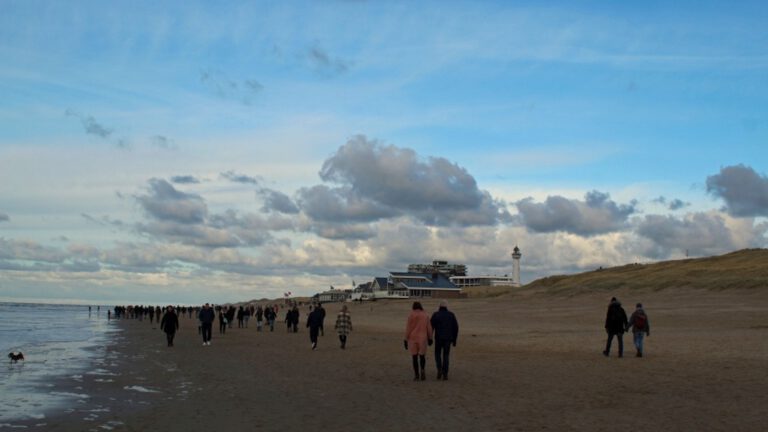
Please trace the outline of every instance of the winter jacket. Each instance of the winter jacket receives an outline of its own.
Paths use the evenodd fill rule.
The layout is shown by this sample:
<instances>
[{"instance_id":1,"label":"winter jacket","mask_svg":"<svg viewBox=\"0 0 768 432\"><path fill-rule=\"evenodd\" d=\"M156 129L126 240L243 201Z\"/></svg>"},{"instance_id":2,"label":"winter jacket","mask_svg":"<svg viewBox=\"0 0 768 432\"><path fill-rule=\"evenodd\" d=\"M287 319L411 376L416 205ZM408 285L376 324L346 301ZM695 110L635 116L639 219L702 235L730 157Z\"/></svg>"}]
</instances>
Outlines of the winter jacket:
<instances>
[{"instance_id":1,"label":"winter jacket","mask_svg":"<svg viewBox=\"0 0 768 432\"><path fill-rule=\"evenodd\" d=\"M308 315L306 327L313 329L319 329L322 325L322 315L317 308Z\"/></svg>"},{"instance_id":2,"label":"winter jacket","mask_svg":"<svg viewBox=\"0 0 768 432\"><path fill-rule=\"evenodd\" d=\"M426 343L429 338L430 340L432 333L432 329L429 317L423 310L417 309L412 310L408 318L404 339L411 343Z\"/></svg>"},{"instance_id":3,"label":"winter jacket","mask_svg":"<svg viewBox=\"0 0 768 432\"><path fill-rule=\"evenodd\" d=\"M351 316L348 312L339 312L335 324L335 329L339 335L348 335L352 331L352 327Z\"/></svg>"},{"instance_id":4,"label":"winter jacket","mask_svg":"<svg viewBox=\"0 0 768 432\"><path fill-rule=\"evenodd\" d=\"M610 334L623 334L627 326L627 316L625 311L622 307L620 302L614 299L609 306L606 317L605 328Z\"/></svg>"},{"instance_id":5,"label":"winter jacket","mask_svg":"<svg viewBox=\"0 0 768 432\"><path fill-rule=\"evenodd\" d=\"M440 307L438 311L433 314L430 321L432 327L434 331L434 339L444 342L456 343L459 329L457 320L454 313L448 311L446 307Z\"/></svg>"},{"instance_id":6,"label":"winter jacket","mask_svg":"<svg viewBox=\"0 0 768 432\"><path fill-rule=\"evenodd\" d=\"M198 317L201 323L206 324L212 324L215 318L215 315L213 309L209 307L210 308L205 308L201 309L201 310Z\"/></svg>"},{"instance_id":7,"label":"winter jacket","mask_svg":"<svg viewBox=\"0 0 768 432\"><path fill-rule=\"evenodd\" d=\"M647 315L643 309L639 308L634 311L629 320L628 328L631 328L633 333L644 332L648 335L650 334L650 326L649 321ZM637 328L640 320L638 317L642 315L645 319L644 327L643 325L642 328Z\"/></svg>"},{"instance_id":8,"label":"winter jacket","mask_svg":"<svg viewBox=\"0 0 768 432\"><path fill-rule=\"evenodd\" d=\"M168 334L174 334L179 327L179 322L176 313L171 311L172 312L167 312L163 315L160 326L161 330Z\"/></svg>"}]
</instances>

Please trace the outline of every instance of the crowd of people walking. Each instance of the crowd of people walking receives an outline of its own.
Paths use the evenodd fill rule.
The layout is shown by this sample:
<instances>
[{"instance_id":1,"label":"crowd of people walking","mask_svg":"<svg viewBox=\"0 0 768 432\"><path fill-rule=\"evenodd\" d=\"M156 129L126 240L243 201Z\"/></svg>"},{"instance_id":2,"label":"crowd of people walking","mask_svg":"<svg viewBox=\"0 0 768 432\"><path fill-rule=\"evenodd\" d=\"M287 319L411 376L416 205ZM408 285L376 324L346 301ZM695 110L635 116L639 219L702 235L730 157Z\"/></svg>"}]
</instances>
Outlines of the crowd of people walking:
<instances>
[{"instance_id":1,"label":"crowd of people walking","mask_svg":"<svg viewBox=\"0 0 768 432\"><path fill-rule=\"evenodd\" d=\"M279 304L226 306L205 304L200 307L178 306L167 306L164 310L157 306L118 306L114 308L114 317L118 319L148 320L152 323L157 322L166 336L167 347L173 347L175 335L179 328L179 317L198 319L198 332L202 339L202 346L211 346L213 323L218 320L220 336L224 336L232 326L233 321L237 319L237 328L247 328L252 316L256 323L256 332L268 331L273 332L276 319L281 308ZM434 345L434 357L438 380L448 380L451 348L456 347L459 330L459 325L455 314L448 310L448 301L441 300L437 310L429 316L420 301L413 302L406 322L403 346L410 355L414 381L426 381L426 358L429 347ZM642 304L637 303L634 311L629 317L617 298L613 297L609 303L604 326L608 337L602 354L609 358L614 338L618 346L618 357L624 357L623 336L625 332L632 332L637 357L644 357L644 338L650 336L650 322ZM308 304L309 310L306 320L306 327L309 331L310 346L313 351L318 348L319 337L324 335L324 323L326 311L322 304ZM346 349L349 336L353 329L352 318L347 305L342 304L334 324L341 349ZM284 320L288 333L298 333L301 314L297 302L284 306Z\"/></svg>"}]
</instances>

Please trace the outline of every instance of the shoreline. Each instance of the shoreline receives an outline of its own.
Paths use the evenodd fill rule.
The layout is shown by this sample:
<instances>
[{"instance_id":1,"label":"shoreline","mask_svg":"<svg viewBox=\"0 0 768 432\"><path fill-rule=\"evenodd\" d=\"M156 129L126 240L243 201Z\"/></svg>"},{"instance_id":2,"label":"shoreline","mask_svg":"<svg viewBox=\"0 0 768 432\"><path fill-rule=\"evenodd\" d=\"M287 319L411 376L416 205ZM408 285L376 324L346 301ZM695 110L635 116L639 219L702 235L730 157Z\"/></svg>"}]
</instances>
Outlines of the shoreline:
<instances>
[{"instance_id":1,"label":"shoreline","mask_svg":"<svg viewBox=\"0 0 768 432\"><path fill-rule=\"evenodd\" d=\"M71 405L77 397L83 397L83 388L76 383L103 361L99 348L109 345L119 330L107 322L105 313L101 318L97 315L91 316L87 311L72 307L47 304L17 304L5 303L4 307L23 306L20 310L4 309L5 318L10 320L4 327L4 346L10 345L23 348L25 360L14 363L7 363L2 385L3 393L0 409L0 428L9 428L21 421L44 425L47 417L61 412L62 407ZM15 328L13 323L30 325L24 328Z\"/></svg>"},{"instance_id":2,"label":"shoreline","mask_svg":"<svg viewBox=\"0 0 768 432\"><path fill-rule=\"evenodd\" d=\"M101 376L83 374L82 383L64 379L56 389L73 392L80 385L91 397L62 413L40 420L13 423L29 430L59 431L181 429L186 430L244 428L266 431L313 427L341 430L390 430L407 426L427 430L522 430L560 428L571 430L610 430L639 421L651 430L761 430L765 420L761 400L768 379L765 317L768 313L768 293L641 293L654 332L646 342L647 357L616 359L615 354L606 359L600 353L606 340L601 330L607 303L606 293L569 299L549 297L453 300L448 304L460 321L458 346L452 350L450 381L435 381L433 351L427 354L427 382L413 382L409 355L402 349L402 333L410 302L381 302L350 305L354 328L345 351L340 349L332 326L340 304L326 304L325 336L320 337L317 352L310 349L304 308L299 333L290 335L280 322L273 332L257 333L253 319L246 330L233 328L221 337L215 324L211 347L202 347L195 319L181 318L174 348L165 348L165 337L156 324L124 319L116 324L123 329L104 350L104 370L117 375ZM627 310L638 293L617 293ZM429 314L437 308L437 300L423 302ZM711 328L702 328L701 317L716 320ZM624 336L626 353L631 354L631 337Z\"/></svg>"}]
</instances>

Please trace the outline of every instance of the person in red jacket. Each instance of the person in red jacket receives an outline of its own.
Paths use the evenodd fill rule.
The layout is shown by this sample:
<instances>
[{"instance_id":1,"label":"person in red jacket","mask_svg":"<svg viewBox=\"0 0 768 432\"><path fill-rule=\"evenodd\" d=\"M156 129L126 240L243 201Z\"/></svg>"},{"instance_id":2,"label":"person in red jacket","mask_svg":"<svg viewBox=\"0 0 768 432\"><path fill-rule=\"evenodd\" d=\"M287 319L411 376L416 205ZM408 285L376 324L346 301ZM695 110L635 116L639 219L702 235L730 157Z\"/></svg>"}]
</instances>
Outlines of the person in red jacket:
<instances>
[{"instance_id":1,"label":"person in red jacket","mask_svg":"<svg viewBox=\"0 0 768 432\"><path fill-rule=\"evenodd\" d=\"M405 349L409 351L412 356L412 364L414 372L414 380L426 380L425 370L427 346L432 344L432 329L429 317L424 310L420 302L414 302L408 319L405 333L404 344Z\"/></svg>"}]
</instances>

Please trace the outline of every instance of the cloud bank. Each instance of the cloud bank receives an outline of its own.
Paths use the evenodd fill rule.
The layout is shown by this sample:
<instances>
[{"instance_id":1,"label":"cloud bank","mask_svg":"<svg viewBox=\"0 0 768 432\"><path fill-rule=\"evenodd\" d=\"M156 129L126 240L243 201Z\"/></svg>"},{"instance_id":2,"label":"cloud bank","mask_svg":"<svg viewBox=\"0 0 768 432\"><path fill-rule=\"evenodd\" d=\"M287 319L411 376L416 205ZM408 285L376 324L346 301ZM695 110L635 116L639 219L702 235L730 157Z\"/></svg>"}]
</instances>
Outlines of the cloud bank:
<instances>
[{"instance_id":1,"label":"cloud bank","mask_svg":"<svg viewBox=\"0 0 768 432\"><path fill-rule=\"evenodd\" d=\"M571 199L560 196L550 196L542 203L537 203L531 198L526 198L515 203L518 209L523 224L532 231L542 233L562 231L582 236L589 236L603 234L627 228L628 217L636 212L637 201L633 201L628 204L619 204L610 199L610 194L596 191L586 193L584 201Z\"/></svg>"},{"instance_id":2,"label":"cloud bank","mask_svg":"<svg viewBox=\"0 0 768 432\"><path fill-rule=\"evenodd\" d=\"M768 216L768 177L759 174L752 168L742 164L722 168L718 174L707 177L706 182L706 189L708 193L715 197L723 199L725 203L724 210L733 216L742 217Z\"/></svg>"}]
</instances>

